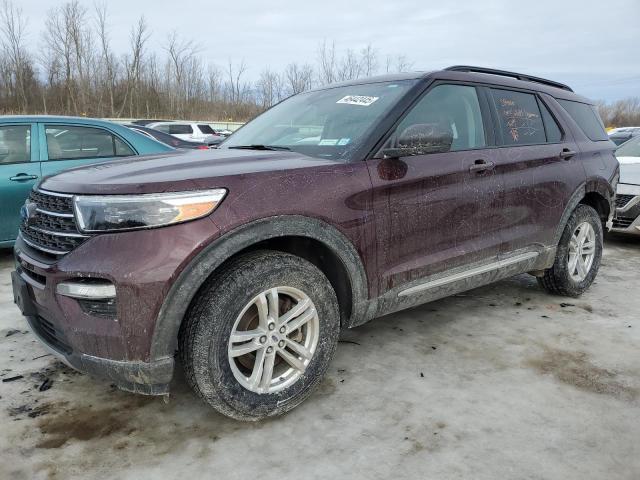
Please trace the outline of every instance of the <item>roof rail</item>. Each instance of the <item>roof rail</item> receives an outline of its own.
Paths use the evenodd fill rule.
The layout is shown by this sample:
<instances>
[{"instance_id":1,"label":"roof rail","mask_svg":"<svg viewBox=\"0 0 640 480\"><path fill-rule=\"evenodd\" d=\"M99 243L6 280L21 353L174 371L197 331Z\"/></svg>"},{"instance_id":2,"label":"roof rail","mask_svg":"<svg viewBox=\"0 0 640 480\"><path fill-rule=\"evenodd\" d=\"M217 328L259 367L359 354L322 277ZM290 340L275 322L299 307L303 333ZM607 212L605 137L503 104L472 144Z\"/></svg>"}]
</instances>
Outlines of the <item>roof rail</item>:
<instances>
[{"instance_id":1,"label":"roof rail","mask_svg":"<svg viewBox=\"0 0 640 480\"><path fill-rule=\"evenodd\" d=\"M565 84L542 78L519 73L514 72L488 68L463 65L458 65L454 66L448 67L443 70L450 71L481 73L504 76L513 78L524 81L534 82L551 86L573 92L572 88Z\"/></svg>"}]
</instances>

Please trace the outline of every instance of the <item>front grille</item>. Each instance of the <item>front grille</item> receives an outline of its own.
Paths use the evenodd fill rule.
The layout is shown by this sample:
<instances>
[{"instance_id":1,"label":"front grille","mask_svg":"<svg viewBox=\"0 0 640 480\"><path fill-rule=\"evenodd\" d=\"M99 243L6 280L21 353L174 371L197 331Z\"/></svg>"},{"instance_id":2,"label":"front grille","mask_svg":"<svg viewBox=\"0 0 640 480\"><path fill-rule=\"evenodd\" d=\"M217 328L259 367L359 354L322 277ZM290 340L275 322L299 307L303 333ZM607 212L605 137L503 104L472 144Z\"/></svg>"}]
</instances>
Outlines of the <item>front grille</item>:
<instances>
[{"instance_id":1,"label":"front grille","mask_svg":"<svg viewBox=\"0 0 640 480\"><path fill-rule=\"evenodd\" d=\"M72 349L68 344L64 334L50 322L40 316L33 317L32 325L37 334L50 346L56 350L65 354L68 355L72 353Z\"/></svg>"},{"instance_id":2,"label":"front grille","mask_svg":"<svg viewBox=\"0 0 640 480\"><path fill-rule=\"evenodd\" d=\"M36 203L38 207L51 212L67 214L73 212L72 195L54 194L39 190L32 190L30 194L30 200Z\"/></svg>"},{"instance_id":3,"label":"front grille","mask_svg":"<svg viewBox=\"0 0 640 480\"><path fill-rule=\"evenodd\" d=\"M29 217L22 220L20 227L20 232L23 239L29 246L48 256L57 258L66 254L76 248L89 237L82 234L78 231L73 213L72 199L71 195L48 192L41 190L33 190L30 195L29 200L37 205L35 211L31 212Z\"/></svg>"},{"instance_id":4,"label":"front grille","mask_svg":"<svg viewBox=\"0 0 640 480\"><path fill-rule=\"evenodd\" d=\"M622 208L628 204L635 196L633 195L622 194L624 195L617 194L615 200L615 204L617 208Z\"/></svg>"},{"instance_id":5,"label":"front grille","mask_svg":"<svg viewBox=\"0 0 640 480\"><path fill-rule=\"evenodd\" d=\"M629 227L633 222L636 219L628 217L618 216L613 219L613 228L625 229Z\"/></svg>"}]
</instances>

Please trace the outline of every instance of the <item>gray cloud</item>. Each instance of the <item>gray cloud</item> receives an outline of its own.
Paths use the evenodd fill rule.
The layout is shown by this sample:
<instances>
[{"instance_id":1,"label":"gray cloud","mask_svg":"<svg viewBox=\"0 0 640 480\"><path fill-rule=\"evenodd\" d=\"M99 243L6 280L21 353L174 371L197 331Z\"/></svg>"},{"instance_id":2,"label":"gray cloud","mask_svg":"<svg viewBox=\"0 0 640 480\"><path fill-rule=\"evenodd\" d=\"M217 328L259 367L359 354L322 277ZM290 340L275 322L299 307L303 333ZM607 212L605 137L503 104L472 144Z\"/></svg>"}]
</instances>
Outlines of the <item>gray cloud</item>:
<instances>
[{"instance_id":1,"label":"gray cloud","mask_svg":"<svg viewBox=\"0 0 640 480\"><path fill-rule=\"evenodd\" d=\"M640 96L640 64L637 60L637 47L640 43L640 1L624 0L610 2L546 0L524 3L511 0L443 2L412 0L342 0L272 1L244 0L238 1L108 0L112 40L117 50L125 52L130 28L140 15L144 14L153 33L150 48L159 50L171 31L175 30L199 44L202 58L223 66L228 59L245 60L249 68L247 74L255 78L265 66L280 70L290 61L315 62L318 44L325 39L336 42L337 49L360 49L370 42L379 52L380 56L406 54L417 70L429 70L453 64L472 64L520 71L568 83L581 93L593 98L612 100L629 96ZM37 46L49 8L62 4L62 0L19 0L19 4L29 18L30 41ZM94 0L81 0L90 10Z\"/></svg>"}]
</instances>

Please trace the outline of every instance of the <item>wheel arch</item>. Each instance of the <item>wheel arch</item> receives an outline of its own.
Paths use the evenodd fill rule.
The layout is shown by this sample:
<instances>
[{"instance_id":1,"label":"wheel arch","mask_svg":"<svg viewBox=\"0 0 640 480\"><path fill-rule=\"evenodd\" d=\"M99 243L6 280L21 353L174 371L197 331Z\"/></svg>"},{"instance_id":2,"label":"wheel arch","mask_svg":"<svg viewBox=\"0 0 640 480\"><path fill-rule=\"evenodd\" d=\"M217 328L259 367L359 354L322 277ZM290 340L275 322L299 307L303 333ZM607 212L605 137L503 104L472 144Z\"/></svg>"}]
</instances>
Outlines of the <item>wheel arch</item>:
<instances>
[{"instance_id":1,"label":"wheel arch","mask_svg":"<svg viewBox=\"0 0 640 480\"><path fill-rule=\"evenodd\" d=\"M182 321L193 299L206 280L226 262L244 253L258 249L269 249L295 254L308 260L323 271L336 291L341 310L341 324L347 327L363 323L367 314L368 296L367 279L363 263L356 249L346 236L328 223L314 218L296 215L285 215L261 219L236 228L213 241L194 257L180 273L168 292L158 315L152 339L151 359L172 357L177 347L177 340Z\"/></svg>"},{"instance_id":2,"label":"wheel arch","mask_svg":"<svg viewBox=\"0 0 640 480\"><path fill-rule=\"evenodd\" d=\"M614 210L612 206L614 195L614 191L612 187L608 182L593 180L582 184L576 189L568 201L554 235L554 246L557 246L570 216L578 205L582 204L590 206L595 209L598 213L604 224L608 221Z\"/></svg>"}]
</instances>

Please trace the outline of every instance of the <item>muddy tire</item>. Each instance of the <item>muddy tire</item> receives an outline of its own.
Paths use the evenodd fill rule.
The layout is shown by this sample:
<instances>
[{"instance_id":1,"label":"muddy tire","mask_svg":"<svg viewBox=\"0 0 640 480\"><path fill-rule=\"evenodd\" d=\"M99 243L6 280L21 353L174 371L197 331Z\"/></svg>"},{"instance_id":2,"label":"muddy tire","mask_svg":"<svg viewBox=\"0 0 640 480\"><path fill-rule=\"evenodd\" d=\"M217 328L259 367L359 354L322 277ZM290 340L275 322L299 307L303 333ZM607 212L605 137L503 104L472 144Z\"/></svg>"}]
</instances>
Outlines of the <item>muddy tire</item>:
<instances>
[{"instance_id":1,"label":"muddy tire","mask_svg":"<svg viewBox=\"0 0 640 480\"><path fill-rule=\"evenodd\" d=\"M586 291L593 282L598 272L601 260L603 247L603 229L601 221L597 213L592 207L585 205L579 205L574 211L567 222L557 249L554 265L545 271L542 277L538 277L538 283L548 291L554 294L573 297L577 297Z\"/></svg>"},{"instance_id":2,"label":"muddy tire","mask_svg":"<svg viewBox=\"0 0 640 480\"><path fill-rule=\"evenodd\" d=\"M186 316L180 331L179 352L187 381L191 387L205 402L224 415L241 420L256 420L285 413L298 405L309 396L325 374L338 342L340 326L338 302L333 288L322 272L310 262L290 254L271 251L256 251L243 256L225 266L202 287Z\"/></svg>"}]
</instances>

